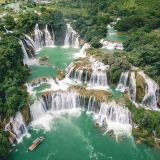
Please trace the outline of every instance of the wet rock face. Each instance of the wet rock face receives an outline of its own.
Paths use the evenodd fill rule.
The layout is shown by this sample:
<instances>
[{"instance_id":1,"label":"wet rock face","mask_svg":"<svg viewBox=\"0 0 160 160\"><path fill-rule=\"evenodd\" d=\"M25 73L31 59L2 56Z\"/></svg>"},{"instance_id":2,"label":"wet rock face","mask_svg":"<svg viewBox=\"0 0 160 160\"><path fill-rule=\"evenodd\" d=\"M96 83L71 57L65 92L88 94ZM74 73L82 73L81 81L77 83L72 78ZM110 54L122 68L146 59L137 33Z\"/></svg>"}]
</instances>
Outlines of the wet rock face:
<instances>
[{"instance_id":1,"label":"wet rock face","mask_svg":"<svg viewBox=\"0 0 160 160\"><path fill-rule=\"evenodd\" d=\"M28 126L28 125L31 121L30 110L28 105L26 106L21 109L21 113L24 120L27 126Z\"/></svg>"},{"instance_id":2,"label":"wet rock face","mask_svg":"<svg viewBox=\"0 0 160 160\"><path fill-rule=\"evenodd\" d=\"M110 92L109 92L102 90L101 91L97 90L86 90L85 87L75 86L73 86L69 88L69 90L73 90L80 94L81 95L87 98L90 98L91 96L95 97L95 100L100 102L105 101L103 102L107 101L108 103L108 99L111 97L112 97L113 94Z\"/></svg>"},{"instance_id":3,"label":"wet rock face","mask_svg":"<svg viewBox=\"0 0 160 160\"><path fill-rule=\"evenodd\" d=\"M143 99L143 98L145 95L145 81L143 77L141 75L137 74L136 79L137 79L136 88L136 101L137 103L141 103Z\"/></svg>"},{"instance_id":4,"label":"wet rock face","mask_svg":"<svg viewBox=\"0 0 160 160\"><path fill-rule=\"evenodd\" d=\"M61 80L65 78L66 74L67 73L62 70L60 68L57 75L57 77L60 81Z\"/></svg>"},{"instance_id":5,"label":"wet rock face","mask_svg":"<svg viewBox=\"0 0 160 160\"><path fill-rule=\"evenodd\" d=\"M54 32L55 34L55 45L64 45L65 32L65 28L64 30L61 28L57 28L57 30L56 28Z\"/></svg>"}]
</instances>

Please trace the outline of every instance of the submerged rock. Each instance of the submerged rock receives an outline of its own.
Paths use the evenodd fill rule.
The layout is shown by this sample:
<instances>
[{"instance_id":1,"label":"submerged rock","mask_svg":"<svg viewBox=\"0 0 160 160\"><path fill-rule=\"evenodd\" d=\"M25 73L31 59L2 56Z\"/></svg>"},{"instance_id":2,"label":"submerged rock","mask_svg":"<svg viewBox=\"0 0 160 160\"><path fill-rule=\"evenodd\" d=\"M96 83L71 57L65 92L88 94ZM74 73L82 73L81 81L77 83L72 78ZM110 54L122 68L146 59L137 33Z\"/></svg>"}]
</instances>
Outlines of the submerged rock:
<instances>
[{"instance_id":1,"label":"submerged rock","mask_svg":"<svg viewBox=\"0 0 160 160\"><path fill-rule=\"evenodd\" d=\"M135 144L138 144L136 145L141 144L141 140L136 140Z\"/></svg>"}]
</instances>

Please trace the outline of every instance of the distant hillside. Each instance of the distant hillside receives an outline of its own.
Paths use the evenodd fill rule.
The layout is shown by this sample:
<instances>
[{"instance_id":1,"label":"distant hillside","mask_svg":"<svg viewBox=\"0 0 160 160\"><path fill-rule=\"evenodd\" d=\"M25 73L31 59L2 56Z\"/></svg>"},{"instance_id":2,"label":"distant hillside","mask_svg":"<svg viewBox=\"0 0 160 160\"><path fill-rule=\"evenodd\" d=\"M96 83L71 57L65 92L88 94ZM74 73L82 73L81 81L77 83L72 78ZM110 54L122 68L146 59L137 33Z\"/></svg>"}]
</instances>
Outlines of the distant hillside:
<instances>
[{"instance_id":1,"label":"distant hillside","mask_svg":"<svg viewBox=\"0 0 160 160\"><path fill-rule=\"evenodd\" d=\"M160 1L158 0L114 0L114 1L112 0L109 6L109 9L124 10L133 9L137 10L137 11L142 13L143 12L152 12L159 11L160 5Z\"/></svg>"}]
</instances>

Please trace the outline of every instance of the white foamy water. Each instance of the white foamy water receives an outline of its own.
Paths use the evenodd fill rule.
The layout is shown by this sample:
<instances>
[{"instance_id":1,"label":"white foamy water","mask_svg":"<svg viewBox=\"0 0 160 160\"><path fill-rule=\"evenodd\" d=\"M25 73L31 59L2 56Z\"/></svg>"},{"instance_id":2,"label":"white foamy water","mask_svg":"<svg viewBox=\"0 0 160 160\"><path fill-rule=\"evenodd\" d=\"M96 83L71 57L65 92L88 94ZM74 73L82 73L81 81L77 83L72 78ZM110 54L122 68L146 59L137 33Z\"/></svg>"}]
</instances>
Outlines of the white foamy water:
<instances>
[{"instance_id":1,"label":"white foamy water","mask_svg":"<svg viewBox=\"0 0 160 160\"><path fill-rule=\"evenodd\" d=\"M116 135L116 138L121 135L126 135L131 136L132 129L131 120L131 114L127 107L117 104L113 101L114 102L102 103L100 105L100 109L99 113L95 115L95 117L96 121L101 125L99 126L104 126L106 128L106 132L113 130L115 135Z\"/></svg>"}]
</instances>

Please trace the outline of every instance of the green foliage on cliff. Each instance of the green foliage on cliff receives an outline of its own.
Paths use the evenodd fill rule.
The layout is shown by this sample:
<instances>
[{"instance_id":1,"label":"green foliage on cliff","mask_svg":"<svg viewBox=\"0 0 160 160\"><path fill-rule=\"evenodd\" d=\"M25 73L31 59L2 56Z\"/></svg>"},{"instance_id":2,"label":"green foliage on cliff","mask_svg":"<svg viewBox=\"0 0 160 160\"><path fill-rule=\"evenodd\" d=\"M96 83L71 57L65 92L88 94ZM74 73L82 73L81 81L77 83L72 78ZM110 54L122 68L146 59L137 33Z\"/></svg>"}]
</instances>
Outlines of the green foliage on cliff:
<instances>
[{"instance_id":1,"label":"green foliage on cliff","mask_svg":"<svg viewBox=\"0 0 160 160\"><path fill-rule=\"evenodd\" d=\"M5 132L1 130L0 131L0 158L1 160L5 160L8 159L9 155L10 148L9 143L9 141Z\"/></svg>"},{"instance_id":2,"label":"green foliage on cliff","mask_svg":"<svg viewBox=\"0 0 160 160\"><path fill-rule=\"evenodd\" d=\"M40 16L36 13L32 12L28 12L28 13L21 14L18 18L16 22L16 30L19 30L23 33L28 33L33 31L36 23L38 21L39 17Z\"/></svg>"},{"instance_id":3,"label":"green foliage on cliff","mask_svg":"<svg viewBox=\"0 0 160 160\"><path fill-rule=\"evenodd\" d=\"M6 34L1 37L2 39L0 42L0 64L1 62L0 75L0 113L5 114L8 116L12 116L15 112L17 110L26 105L26 100L27 94L26 89L23 85L25 82L26 78L28 75L28 68L27 66L23 66L23 52L19 43L19 39L14 36L16 35L10 34Z\"/></svg>"},{"instance_id":4,"label":"green foliage on cliff","mask_svg":"<svg viewBox=\"0 0 160 160\"><path fill-rule=\"evenodd\" d=\"M119 80L120 76L122 72L122 71L129 70L131 65L130 64L124 56L122 57L120 57L116 60L115 61L110 67L110 74L111 82L117 84Z\"/></svg>"},{"instance_id":5,"label":"green foliage on cliff","mask_svg":"<svg viewBox=\"0 0 160 160\"><path fill-rule=\"evenodd\" d=\"M159 43L160 37L155 35L144 33L146 32L135 32L137 33L133 33L124 43L124 46L125 50L129 52L127 55L127 57L128 61L134 65L143 69L144 69L145 73L146 73L150 76L157 81L160 74L160 64L159 60L160 54L160 45Z\"/></svg>"},{"instance_id":6,"label":"green foliage on cliff","mask_svg":"<svg viewBox=\"0 0 160 160\"><path fill-rule=\"evenodd\" d=\"M82 16L72 23L75 29L86 42L90 42L93 47L100 47L100 43L99 42L100 39L105 37L107 32L107 25L111 20L109 16L107 15L99 15L97 16L93 15L90 15L86 16Z\"/></svg>"},{"instance_id":7,"label":"green foliage on cliff","mask_svg":"<svg viewBox=\"0 0 160 160\"><path fill-rule=\"evenodd\" d=\"M55 11L49 10L45 10L40 17L40 23L45 24L46 24L50 25L53 29L64 28L65 24L64 18L62 13L60 11L54 10Z\"/></svg>"},{"instance_id":8,"label":"green foliage on cliff","mask_svg":"<svg viewBox=\"0 0 160 160\"><path fill-rule=\"evenodd\" d=\"M132 118L134 123L138 124L138 129L133 129L132 135L133 134L136 138L144 138L144 142L148 145L152 147L155 145L155 136L158 136L156 137L160 138L160 112L159 112L152 110L147 110L144 108L136 108L128 98L126 98L126 105L132 113ZM154 134L156 133L156 135ZM154 132L155 130L155 133Z\"/></svg>"}]
</instances>

